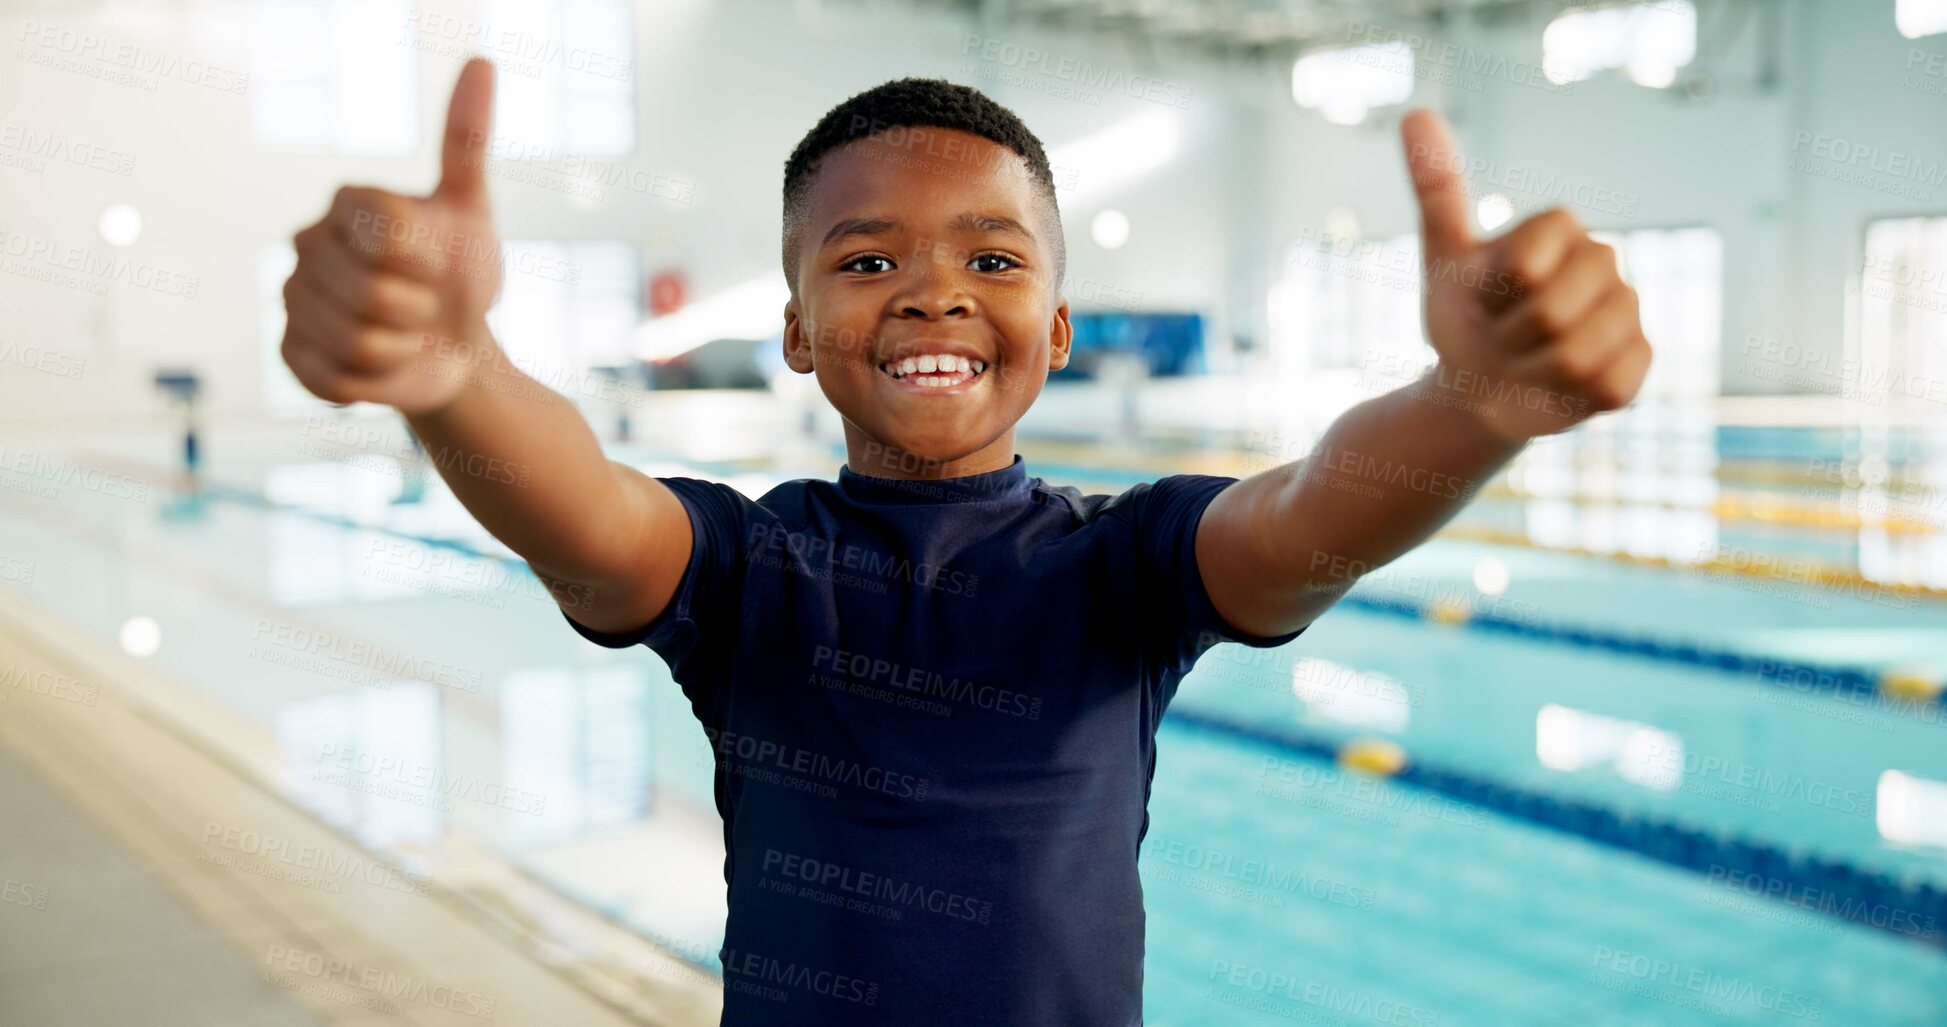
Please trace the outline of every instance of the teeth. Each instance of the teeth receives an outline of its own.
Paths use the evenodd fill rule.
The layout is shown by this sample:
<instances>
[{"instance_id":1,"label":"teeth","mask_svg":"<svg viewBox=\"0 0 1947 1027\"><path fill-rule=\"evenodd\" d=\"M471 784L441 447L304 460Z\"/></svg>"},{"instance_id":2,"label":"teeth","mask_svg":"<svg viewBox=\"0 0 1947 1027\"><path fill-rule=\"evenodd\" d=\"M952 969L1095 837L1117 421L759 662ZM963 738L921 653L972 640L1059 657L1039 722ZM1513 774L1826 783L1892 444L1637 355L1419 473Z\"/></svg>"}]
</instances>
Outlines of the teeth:
<instances>
[{"instance_id":1,"label":"teeth","mask_svg":"<svg viewBox=\"0 0 1947 1027\"><path fill-rule=\"evenodd\" d=\"M921 378L915 376L936 373L947 375L977 375L987 368L986 362L947 354L925 354L879 364L880 370L897 379L908 380L926 387L938 387L958 384L953 378Z\"/></svg>"}]
</instances>

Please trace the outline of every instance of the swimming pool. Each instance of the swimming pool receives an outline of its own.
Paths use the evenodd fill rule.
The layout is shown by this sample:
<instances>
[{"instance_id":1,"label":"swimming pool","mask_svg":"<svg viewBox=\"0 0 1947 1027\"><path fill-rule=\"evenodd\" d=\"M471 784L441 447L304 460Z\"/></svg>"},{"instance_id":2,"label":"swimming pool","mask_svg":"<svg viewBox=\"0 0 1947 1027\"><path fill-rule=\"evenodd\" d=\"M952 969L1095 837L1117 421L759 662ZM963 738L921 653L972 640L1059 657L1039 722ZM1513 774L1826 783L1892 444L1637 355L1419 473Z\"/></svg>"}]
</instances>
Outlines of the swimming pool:
<instances>
[{"instance_id":1,"label":"swimming pool","mask_svg":"<svg viewBox=\"0 0 1947 1027\"><path fill-rule=\"evenodd\" d=\"M1880 828L1883 773L1947 781L1939 704L1903 704L1756 671L1763 664L1847 669L1866 679L1940 658L1944 606L1828 593L1740 576L1708 577L1520 547L1440 540L1391 567L1291 646L1268 652L1219 647L1184 684L1164 725L1143 868L1150 924L1145 1003L1150 1024L1538 1024L1804 1022L1919 1025L1947 1021L1947 961L1927 898L1947 885L1942 851L1889 842ZM671 948L707 965L721 928L721 847L709 802L709 750L661 663L642 650L612 654L575 639L532 578L489 555L502 552L433 479L415 493L395 466L296 448L288 438L216 447L208 492L194 500L164 487L165 451L117 467L152 487L143 498L65 484L47 497L32 477L0 493L0 554L32 569L6 585L119 645L134 614L154 618L162 639L151 660L271 728L282 747L285 794L410 863L415 841L444 830L465 832ZM1410 774L1389 782L1338 770L1332 751L1354 738L1391 738L1411 755ZM1900 885L1863 926L1820 910L1863 875ZM648 882L631 861L647 851L669 871ZM1115 473L1087 466L1061 469L1114 485ZM658 473L726 471L660 460ZM787 471L747 468L751 488ZM1738 670L1696 657L1734 653Z\"/></svg>"}]
</instances>

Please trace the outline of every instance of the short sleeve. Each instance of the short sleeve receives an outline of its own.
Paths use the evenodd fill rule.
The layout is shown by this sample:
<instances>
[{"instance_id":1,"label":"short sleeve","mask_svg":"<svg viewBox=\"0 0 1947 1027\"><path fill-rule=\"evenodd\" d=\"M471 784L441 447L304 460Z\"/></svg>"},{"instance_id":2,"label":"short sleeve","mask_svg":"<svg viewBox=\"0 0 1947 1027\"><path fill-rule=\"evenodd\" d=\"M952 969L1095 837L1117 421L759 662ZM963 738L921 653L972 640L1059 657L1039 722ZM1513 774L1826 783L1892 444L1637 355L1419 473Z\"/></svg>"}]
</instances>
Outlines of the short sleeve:
<instances>
[{"instance_id":1,"label":"short sleeve","mask_svg":"<svg viewBox=\"0 0 1947 1027\"><path fill-rule=\"evenodd\" d=\"M1272 648L1293 641L1304 628L1274 636L1251 635L1235 628L1215 608L1206 589L1196 555L1195 538L1204 511L1217 494L1239 479L1213 475L1173 475L1131 490L1136 504L1131 511L1137 527L1139 586L1144 598L1145 626L1160 649L1154 654L1165 668L1185 674L1203 652L1221 640L1258 648Z\"/></svg>"},{"instance_id":2,"label":"short sleeve","mask_svg":"<svg viewBox=\"0 0 1947 1027\"><path fill-rule=\"evenodd\" d=\"M678 588L661 614L638 629L616 633L598 631L579 623L562 611L570 626L588 640L612 649L646 644L668 663L675 678L689 692L716 677L727 675L739 627L745 553L743 542L757 504L729 485L690 478L657 478L680 499L691 520L693 542L691 554Z\"/></svg>"}]
</instances>

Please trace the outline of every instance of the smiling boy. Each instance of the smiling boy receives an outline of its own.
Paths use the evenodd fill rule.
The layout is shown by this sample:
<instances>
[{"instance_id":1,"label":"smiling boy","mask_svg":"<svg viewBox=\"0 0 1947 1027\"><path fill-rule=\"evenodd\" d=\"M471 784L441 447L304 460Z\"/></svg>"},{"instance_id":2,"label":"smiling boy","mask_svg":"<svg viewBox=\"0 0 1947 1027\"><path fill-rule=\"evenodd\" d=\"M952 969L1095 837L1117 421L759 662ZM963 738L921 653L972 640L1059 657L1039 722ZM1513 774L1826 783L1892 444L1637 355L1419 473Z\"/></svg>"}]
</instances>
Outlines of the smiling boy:
<instances>
[{"instance_id":1,"label":"smiling boy","mask_svg":"<svg viewBox=\"0 0 1947 1027\"><path fill-rule=\"evenodd\" d=\"M499 353L484 321L500 268L475 256L492 234L477 144L490 120L491 66L476 60L463 70L449 113L440 186L426 199L348 187L320 222L300 233L283 355L303 385L327 400L385 402L401 410L462 503L549 583L575 631L607 647L646 644L667 661L710 742L727 853L724 1024L1123 1027L1140 1023L1145 920L1137 864L1155 758L1154 733L1185 672L1218 639L1271 647L1293 639L1357 579L1424 540L1527 441L1629 401L1649 366L1633 293L1619 279L1613 254L1557 210L1486 243L1472 237L1456 151L1437 117L1415 113L1402 126L1422 219L1428 333L1439 359L1433 374L1345 413L1304 460L1243 479L1175 474L1112 497L1045 485L1015 453L1015 426L1071 350L1062 234L1051 170L1040 143L1013 114L966 86L907 78L861 93L828 112L789 156L784 179L785 357L792 371L812 375L843 419L848 459L834 480L786 481L755 501L718 482L645 475L607 459L578 411L504 362L456 356ZM484 455L531 472L528 487L464 473L440 454Z\"/></svg>"}]
</instances>

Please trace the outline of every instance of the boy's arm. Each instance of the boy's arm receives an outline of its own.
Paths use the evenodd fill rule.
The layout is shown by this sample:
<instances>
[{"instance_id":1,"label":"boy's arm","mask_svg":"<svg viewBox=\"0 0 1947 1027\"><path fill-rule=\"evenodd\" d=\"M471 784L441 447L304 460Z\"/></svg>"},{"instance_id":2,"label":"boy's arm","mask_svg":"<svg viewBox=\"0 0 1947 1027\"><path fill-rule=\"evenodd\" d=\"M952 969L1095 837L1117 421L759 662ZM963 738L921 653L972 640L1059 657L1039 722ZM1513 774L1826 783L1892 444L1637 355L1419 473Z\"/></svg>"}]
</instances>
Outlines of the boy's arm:
<instances>
[{"instance_id":1,"label":"boy's arm","mask_svg":"<svg viewBox=\"0 0 1947 1027\"><path fill-rule=\"evenodd\" d=\"M448 111L439 185L429 197L413 197L367 188L342 188L324 218L296 235L297 267L285 287L288 320L281 355L305 388L331 403L376 402L398 408L455 495L487 530L528 561L576 620L597 631L624 632L654 620L675 592L692 551L691 524L682 502L664 485L608 458L577 408L506 361L484 320L501 281L501 251L491 223L484 164L492 107L493 66L477 58L463 68Z\"/></svg>"},{"instance_id":2,"label":"boy's arm","mask_svg":"<svg viewBox=\"0 0 1947 1027\"><path fill-rule=\"evenodd\" d=\"M1461 159L1443 123L1429 112L1414 112L1401 127L1421 216L1427 331L1439 362L1415 383L1352 408L1334 423L1306 458L1234 483L1212 500L1197 530L1196 553L1206 589L1216 610L1238 630L1266 637L1309 625L1360 577L1418 545L1456 514L1477 488L1534 437L1565 430L1596 413L1617 409L1633 399L1650 367L1650 348L1643 335L1634 291L1620 279L1612 249L1596 242L1562 209L1540 213L1498 239L1480 242L1472 235Z\"/></svg>"},{"instance_id":3,"label":"boy's arm","mask_svg":"<svg viewBox=\"0 0 1947 1027\"><path fill-rule=\"evenodd\" d=\"M692 528L684 505L666 485L624 464L609 460L582 414L570 401L519 371L496 353L449 403L431 412L406 414L406 421L457 498L490 533L526 560L559 605L584 626L612 634L628 631L652 621L674 594L691 554Z\"/></svg>"}]
</instances>

